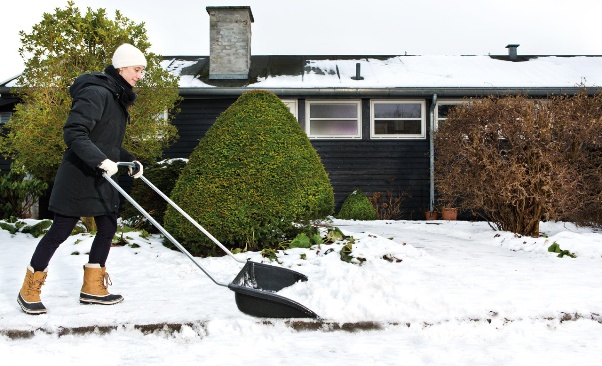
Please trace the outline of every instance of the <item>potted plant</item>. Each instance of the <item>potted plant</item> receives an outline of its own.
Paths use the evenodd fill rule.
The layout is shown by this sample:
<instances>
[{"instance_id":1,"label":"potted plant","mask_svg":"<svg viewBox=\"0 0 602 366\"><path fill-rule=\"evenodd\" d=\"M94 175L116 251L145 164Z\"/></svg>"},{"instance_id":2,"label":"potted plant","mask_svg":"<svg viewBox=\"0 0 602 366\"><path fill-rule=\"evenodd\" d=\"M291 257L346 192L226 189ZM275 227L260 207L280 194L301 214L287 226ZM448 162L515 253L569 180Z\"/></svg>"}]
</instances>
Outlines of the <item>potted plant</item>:
<instances>
[{"instance_id":1,"label":"potted plant","mask_svg":"<svg viewBox=\"0 0 602 366\"><path fill-rule=\"evenodd\" d=\"M442 215L442 220L456 220L458 212L457 208L448 206L442 208L441 217Z\"/></svg>"},{"instance_id":2,"label":"potted plant","mask_svg":"<svg viewBox=\"0 0 602 366\"><path fill-rule=\"evenodd\" d=\"M432 220L437 220L438 218L438 212L434 210L432 211L427 211L429 210L425 211L425 218L427 221Z\"/></svg>"},{"instance_id":3,"label":"potted plant","mask_svg":"<svg viewBox=\"0 0 602 366\"><path fill-rule=\"evenodd\" d=\"M425 218L427 221L432 220L437 220L439 217L439 213L436 208L433 202L431 202L427 205L422 207L422 209L425 214Z\"/></svg>"}]
</instances>

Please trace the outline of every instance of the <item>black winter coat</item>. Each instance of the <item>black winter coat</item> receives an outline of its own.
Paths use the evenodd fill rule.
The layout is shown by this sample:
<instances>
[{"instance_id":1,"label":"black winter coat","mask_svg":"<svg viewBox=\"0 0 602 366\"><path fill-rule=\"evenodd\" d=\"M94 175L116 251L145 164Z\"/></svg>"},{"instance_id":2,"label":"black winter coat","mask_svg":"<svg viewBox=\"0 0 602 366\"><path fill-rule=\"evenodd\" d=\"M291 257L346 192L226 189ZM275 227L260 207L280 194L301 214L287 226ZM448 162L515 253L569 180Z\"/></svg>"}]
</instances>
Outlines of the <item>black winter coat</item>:
<instances>
[{"instance_id":1,"label":"black winter coat","mask_svg":"<svg viewBox=\"0 0 602 366\"><path fill-rule=\"evenodd\" d=\"M119 194L102 175L97 167L105 158L114 161L132 161L136 158L121 146L129 118L127 107L134 102L136 95L128 84L109 66L106 71L111 71L113 77L106 73L85 74L78 77L69 89L73 99L72 106L63 129L63 137L67 147L55 179L49 203L49 210L65 216L86 217L105 215L119 210ZM112 176L115 181L118 174Z\"/></svg>"}]
</instances>

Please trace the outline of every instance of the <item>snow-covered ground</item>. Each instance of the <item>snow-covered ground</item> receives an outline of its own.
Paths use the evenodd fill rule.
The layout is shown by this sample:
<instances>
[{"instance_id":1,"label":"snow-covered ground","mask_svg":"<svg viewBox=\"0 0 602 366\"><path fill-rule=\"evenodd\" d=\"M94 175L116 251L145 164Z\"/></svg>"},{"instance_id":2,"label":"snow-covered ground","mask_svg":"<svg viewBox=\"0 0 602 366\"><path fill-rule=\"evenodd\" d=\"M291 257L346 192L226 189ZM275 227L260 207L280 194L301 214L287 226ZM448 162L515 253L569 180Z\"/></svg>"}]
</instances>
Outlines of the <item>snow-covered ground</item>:
<instances>
[{"instance_id":1,"label":"snow-covered ground","mask_svg":"<svg viewBox=\"0 0 602 366\"><path fill-rule=\"evenodd\" d=\"M51 262L41 297L49 312L36 317L24 314L15 301L29 260L38 241L29 234L0 232L0 364L32 363L104 365L303 365L310 364L394 365L599 365L602 347L602 232L589 228L578 228L568 223L541 223L541 238L520 237L508 232L495 232L484 222L446 221L347 221L334 219L331 224L355 239L352 255L366 259L362 265L344 262L339 256L343 242L306 249L292 249L281 253L276 264L306 274L310 279L278 292L316 312L321 319L258 319L240 312L235 304L233 291L213 283L184 254L163 247L160 237L141 238L138 233L126 233L131 245L112 248L107 267L113 282L110 292L122 294L126 301L113 306L79 305L78 296L92 236L84 234L73 236L59 248ZM196 259L220 282L230 283L242 265L228 256ZM559 258L547 248L555 242L576 256ZM257 252L237 254L239 258L266 262Z\"/></svg>"}]
</instances>

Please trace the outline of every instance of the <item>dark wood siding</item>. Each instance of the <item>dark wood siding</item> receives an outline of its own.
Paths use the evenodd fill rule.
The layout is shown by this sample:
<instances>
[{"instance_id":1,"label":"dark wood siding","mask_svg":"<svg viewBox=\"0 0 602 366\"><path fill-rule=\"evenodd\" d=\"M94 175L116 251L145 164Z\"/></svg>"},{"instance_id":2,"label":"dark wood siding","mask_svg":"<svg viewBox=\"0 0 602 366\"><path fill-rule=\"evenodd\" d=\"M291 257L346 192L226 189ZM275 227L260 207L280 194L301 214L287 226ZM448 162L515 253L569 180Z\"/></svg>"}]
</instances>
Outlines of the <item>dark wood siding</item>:
<instances>
[{"instance_id":1,"label":"dark wood siding","mask_svg":"<svg viewBox=\"0 0 602 366\"><path fill-rule=\"evenodd\" d=\"M14 109L17 101L15 98L0 98L0 112L10 112L14 113ZM10 171L10 165L12 161L11 159L6 159L2 156L0 156L0 172L3 173ZM0 125L2 135L8 132L3 126L4 125Z\"/></svg>"},{"instance_id":2,"label":"dark wood siding","mask_svg":"<svg viewBox=\"0 0 602 366\"><path fill-rule=\"evenodd\" d=\"M177 127L179 136L178 141L164 151L164 158L168 159L173 158L187 158L198 144L199 141L213 124L218 116L230 106L237 98L228 98L226 99L188 99L183 101L180 105L181 111L174 119L173 123Z\"/></svg>"},{"instance_id":3,"label":"dark wood siding","mask_svg":"<svg viewBox=\"0 0 602 366\"><path fill-rule=\"evenodd\" d=\"M339 210L344 200L354 189L359 188L369 196L377 192L384 195L390 192L395 196L402 196L407 197L402 201L401 208L405 218L417 217L428 202L429 192L429 172L428 141L420 140L381 140L377 141L365 140L348 140L344 141L312 140L312 144L316 149L329 175L335 194L335 213Z\"/></svg>"}]
</instances>

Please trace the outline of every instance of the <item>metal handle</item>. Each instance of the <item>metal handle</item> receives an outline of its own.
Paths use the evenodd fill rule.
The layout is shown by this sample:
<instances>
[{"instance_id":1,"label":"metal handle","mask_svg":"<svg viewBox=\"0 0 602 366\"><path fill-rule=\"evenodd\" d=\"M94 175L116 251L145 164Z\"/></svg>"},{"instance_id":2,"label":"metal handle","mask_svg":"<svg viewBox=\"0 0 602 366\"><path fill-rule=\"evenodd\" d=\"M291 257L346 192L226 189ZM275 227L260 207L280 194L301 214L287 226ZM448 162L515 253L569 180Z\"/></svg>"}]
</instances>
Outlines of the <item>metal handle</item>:
<instances>
[{"instance_id":1,"label":"metal handle","mask_svg":"<svg viewBox=\"0 0 602 366\"><path fill-rule=\"evenodd\" d=\"M213 276L201 266L191 254L165 229L145 210L129 195L104 171L102 174L104 178L136 208L168 239L183 253L216 284L221 286L228 287L228 284L219 282L213 278ZM119 162L118 165L127 166L135 163L125 163Z\"/></svg>"}]
</instances>

